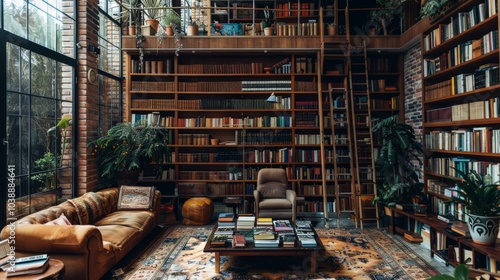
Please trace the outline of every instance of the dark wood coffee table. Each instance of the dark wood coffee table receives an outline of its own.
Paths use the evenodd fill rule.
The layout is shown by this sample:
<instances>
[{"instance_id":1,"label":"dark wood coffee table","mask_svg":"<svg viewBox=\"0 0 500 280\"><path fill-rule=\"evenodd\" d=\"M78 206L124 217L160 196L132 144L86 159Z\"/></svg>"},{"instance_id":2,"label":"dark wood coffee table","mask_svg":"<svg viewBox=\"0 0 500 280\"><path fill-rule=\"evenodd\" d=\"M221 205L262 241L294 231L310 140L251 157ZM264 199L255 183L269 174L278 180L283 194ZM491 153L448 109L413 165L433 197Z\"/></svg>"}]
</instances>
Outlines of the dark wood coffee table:
<instances>
[{"instance_id":1,"label":"dark wood coffee table","mask_svg":"<svg viewBox=\"0 0 500 280\"><path fill-rule=\"evenodd\" d=\"M64 279L65 269L64 263L60 260L51 258L49 261L49 266L45 272L43 273L31 275L24 275L8 277L7 279L6 272L4 271L0 272L0 279L19 280L60 280Z\"/></svg>"},{"instance_id":2,"label":"dark wood coffee table","mask_svg":"<svg viewBox=\"0 0 500 280\"><path fill-rule=\"evenodd\" d=\"M302 247L296 244L296 247L284 247L280 246L275 248L269 248L255 247L253 242L247 242L246 247L232 247L229 243L224 246L212 246L211 241L217 226L214 227L208 239L204 248L204 252L215 253L215 272L220 274L220 256L293 256L309 256L311 260L311 272L315 272L317 268L317 254L326 250L317 234L313 228L315 239L318 245L315 247Z\"/></svg>"}]
</instances>

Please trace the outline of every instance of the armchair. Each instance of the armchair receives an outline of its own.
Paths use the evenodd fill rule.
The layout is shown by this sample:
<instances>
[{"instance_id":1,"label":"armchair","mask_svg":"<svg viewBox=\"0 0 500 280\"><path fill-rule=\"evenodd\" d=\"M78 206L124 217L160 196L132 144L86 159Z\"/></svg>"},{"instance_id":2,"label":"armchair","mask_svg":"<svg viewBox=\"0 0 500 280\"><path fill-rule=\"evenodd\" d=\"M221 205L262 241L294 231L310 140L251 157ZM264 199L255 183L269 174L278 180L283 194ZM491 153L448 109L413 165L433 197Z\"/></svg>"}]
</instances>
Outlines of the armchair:
<instances>
[{"instance_id":1,"label":"armchair","mask_svg":"<svg viewBox=\"0 0 500 280\"><path fill-rule=\"evenodd\" d=\"M296 192L288 188L288 180L287 175L284 169L276 168L264 168L259 170L257 178L257 186L253 193L254 193L255 203L255 212L256 218L263 217L270 217L274 219L291 219L294 224L296 217Z\"/></svg>"}]
</instances>

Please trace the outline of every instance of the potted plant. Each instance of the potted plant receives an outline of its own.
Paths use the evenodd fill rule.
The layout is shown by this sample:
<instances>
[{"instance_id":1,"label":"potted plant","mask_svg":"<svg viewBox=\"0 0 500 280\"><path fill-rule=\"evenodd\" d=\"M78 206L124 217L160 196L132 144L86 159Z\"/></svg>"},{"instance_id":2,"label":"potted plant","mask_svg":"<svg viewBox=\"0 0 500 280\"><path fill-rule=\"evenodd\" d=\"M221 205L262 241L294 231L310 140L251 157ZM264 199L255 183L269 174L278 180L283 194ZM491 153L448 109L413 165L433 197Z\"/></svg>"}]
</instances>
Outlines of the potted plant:
<instances>
[{"instance_id":1,"label":"potted plant","mask_svg":"<svg viewBox=\"0 0 500 280\"><path fill-rule=\"evenodd\" d=\"M167 130L161 128L150 126L135 126L131 123L127 122L123 122L118 124L110 129L107 134L88 144L93 148L92 155L98 155L100 176L109 181L105 183L112 184L118 181L118 184L132 184L136 183L140 172L152 164L157 176L161 174L161 166L169 151L167 144L168 136ZM125 179L122 183L117 179Z\"/></svg>"},{"instance_id":2,"label":"potted plant","mask_svg":"<svg viewBox=\"0 0 500 280\"><path fill-rule=\"evenodd\" d=\"M190 17L187 28L187 35L189 36L198 35L198 25L195 20L194 22L191 17Z\"/></svg>"},{"instance_id":3,"label":"potted plant","mask_svg":"<svg viewBox=\"0 0 500 280\"><path fill-rule=\"evenodd\" d=\"M446 10L446 5L448 5L450 1L448 0L427 0L429 1L425 1L420 10L420 18L423 19L428 17L433 18L437 17L438 15L443 14Z\"/></svg>"},{"instance_id":4,"label":"potted plant","mask_svg":"<svg viewBox=\"0 0 500 280\"><path fill-rule=\"evenodd\" d=\"M374 139L380 139L380 148L376 161L376 168L377 176L385 179L377 184L377 196L373 202L379 202L385 206L394 206L396 203L413 205L413 198L418 198L424 200L425 196L423 193L423 183L419 182L419 175L417 165L423 164L421 158L423 152L423 148L421 143L416 139L413 128L409 125L405 123L398 122L398 116L394 115L382 120L373 126Z\"/></svg>"},{"instance_id":5,"label":"potted plant","mask_svg":"<svg viewBox=\"0 0 500 280\"><path fill-rule=\"evenodd\" d=\"M264 12L264 19L261 23L261 27L263 31L264 29L264 34L265 36L269 36L273 35L272 16L268 6L266 6L263 12Z\"/></svg>"},{"instance_id":6,"label":"potted plant","mask_svg":"<svg viewBox=\"0 0 500 280\"><path fill-rule=\"evenodd\" d=\"M335 22L330 22L326 24L327 27L326 31L327 29L327 35L335 35L335 29L336 25Z\"/></svg>"},{"instance_id":7,"label":"potted plant","mask_svg":"<svg viewBox=\"0 0 500 280\"><path fill-rule=\"evenodd\" d=\"M463 204L468 214L467 224L472 238L475 243L483 245L490 245L495 244L499 232L500 210L500 182L492 182L473 169L467 173L460 170L456 169L457 174L463 179L457 183L457 195L451 198L454 201Z\"/></svg>"},{"instance_id":8,"label":"potted plant","mask_svg":"<svg viewBox=\"0 0 500 280\"><path fill-rule=\"evenodd\" d=\"M168 9L165 13L164 17L163 17L165 25L165 31L167 36L171 36L174 35L174 28L176 28L180 25L181 21L181 17L180 16L176 11L172 9Z\"/></svg>"},{"instance_id":9,"label":"potted plant","mask_svg":"<svg viewBox=\"0 0 500 280\"><path fill-rule=\"evenodd\" d=\"M161 19L162 12L160 8L164 6L164 4L163 0L141 0L144 10L145 15L147 16L146 23L148 25L156 32L158 30L159 22L160 17Z\"/></svg>"},{"instance_id":10,"label":"potted plant","mask_svg":"<svg viewBox=\"0 0 500 280\"><path fill-rule=\"evenodd\" d=\"M136 35L136 25L140 25L141 15L141 11L137 8L140 8L140 0L116 0L117 3L122 7L122 11L116 19L120 21L123 26L128 25L129 31L129 35Z\"/></svg>"}]
</instances>

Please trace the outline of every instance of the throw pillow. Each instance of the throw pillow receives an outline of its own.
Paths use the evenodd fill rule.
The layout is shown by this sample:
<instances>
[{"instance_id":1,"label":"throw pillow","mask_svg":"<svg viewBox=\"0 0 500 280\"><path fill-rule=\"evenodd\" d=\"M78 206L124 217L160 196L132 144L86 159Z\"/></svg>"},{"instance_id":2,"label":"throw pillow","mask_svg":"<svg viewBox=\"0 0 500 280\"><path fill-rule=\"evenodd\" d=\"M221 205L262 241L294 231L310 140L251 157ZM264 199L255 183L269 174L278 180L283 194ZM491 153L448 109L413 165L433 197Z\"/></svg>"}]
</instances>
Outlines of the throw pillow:
<instances>
[{"instance_id":1,"label":"throw pillow","mask_svg":"<svg viewBox=\"0 0 500 280\"><path fill-rule=\"evenodd\" d=\"M72 225L71 223L64 214L63 212L58 218L53 220L46 223L44 224L47 225Z\"/></svg>"},{"instance_id":2,"label":"throw pillow","mask_svg":"<svg viewBox=\"0 0 500 280\"><path fill-rule=\"evenodd\" d=\"M68 200L75 208L78 216L80 224L83 225L92 224L97 221L105 215L104 202L100 195L94 192L89 192L77 198Z\"/></svg>"},{"instance_id":3,"label":"throw pillow","mask_svg":"<svg viewBox=\"0 0 500 280\"><path fill-rule=\"evenodd\" d=\"M117 210L152 210L153 204L153 200L155 191L155 187L141 186L130 186L122 185L120 189Z\"/></svg>"}]
</instances>

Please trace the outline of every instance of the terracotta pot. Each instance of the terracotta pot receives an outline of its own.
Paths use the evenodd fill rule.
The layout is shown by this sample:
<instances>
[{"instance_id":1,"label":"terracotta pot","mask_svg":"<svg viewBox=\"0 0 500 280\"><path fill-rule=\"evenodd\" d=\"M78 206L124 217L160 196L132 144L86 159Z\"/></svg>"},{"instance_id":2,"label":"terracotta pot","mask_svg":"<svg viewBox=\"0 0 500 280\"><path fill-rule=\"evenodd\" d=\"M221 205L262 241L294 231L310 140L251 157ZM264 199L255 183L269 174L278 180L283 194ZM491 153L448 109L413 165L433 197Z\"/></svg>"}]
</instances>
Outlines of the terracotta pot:
<instances>
[{"instance_id":1,"label":"terracotta pot","mask_svg":"<svg viewBox=\"0 0 500 280\"><path fill-rule=\"evenodd\" d=\"M167 25L166 27L165 25L165 31L167 36L170 36L174 35L173 27L171 25Z\"/></svg>"},{"instance_id":2,"label":"terracotta pot","mask_svg":"<svg viewBox=\"0 0 500 280\"><path fill-rule=\"evenodd\" d=\"M327 29L327 34L331 36L331 35L335 35L335 26L328 26Z\"/></svg>"},{"instance_id":3,"label":"terracotta pot","mask_svg":"<svg viewBox=\"0 0 500 280\"><path fill-rule=\"evenodd\" d=\"M132 26L128 26L128 34L131 35L136 35L136 26L134 25L130 25Z\"/></svg>"},{"instance_id":4,"label":"terracotta pot","mask_svg":"<svg viewBox=\"0 0 500 280\"><path fill-rule=\"evenodd\" d=\"M198 26L195 26L191 25L187 27L187 35L189 36L198 35Z\"/></svg>"},{"instance_id":5,"label":"terracotta pot","mask_svg":"<svg viewBox=\"0 0 500 280\"><path fill-rule=\"evenodd\" d=\"M272 36L273 34L273 28L271 27L266 27L265 26L264 31L265 36Z\"/></svg>"},{"instance_id":6,"label":"terracotta pot","mask_svg":"<svg viewBox=\"0 0 500 280\"><path fill-rule=\"evenodd\" d=\"M151 26L151 27L154 31L155 33L158 29L159 25L159 21L155 19L146 19L146 24Z\"/></svg>"}]
</instances>

